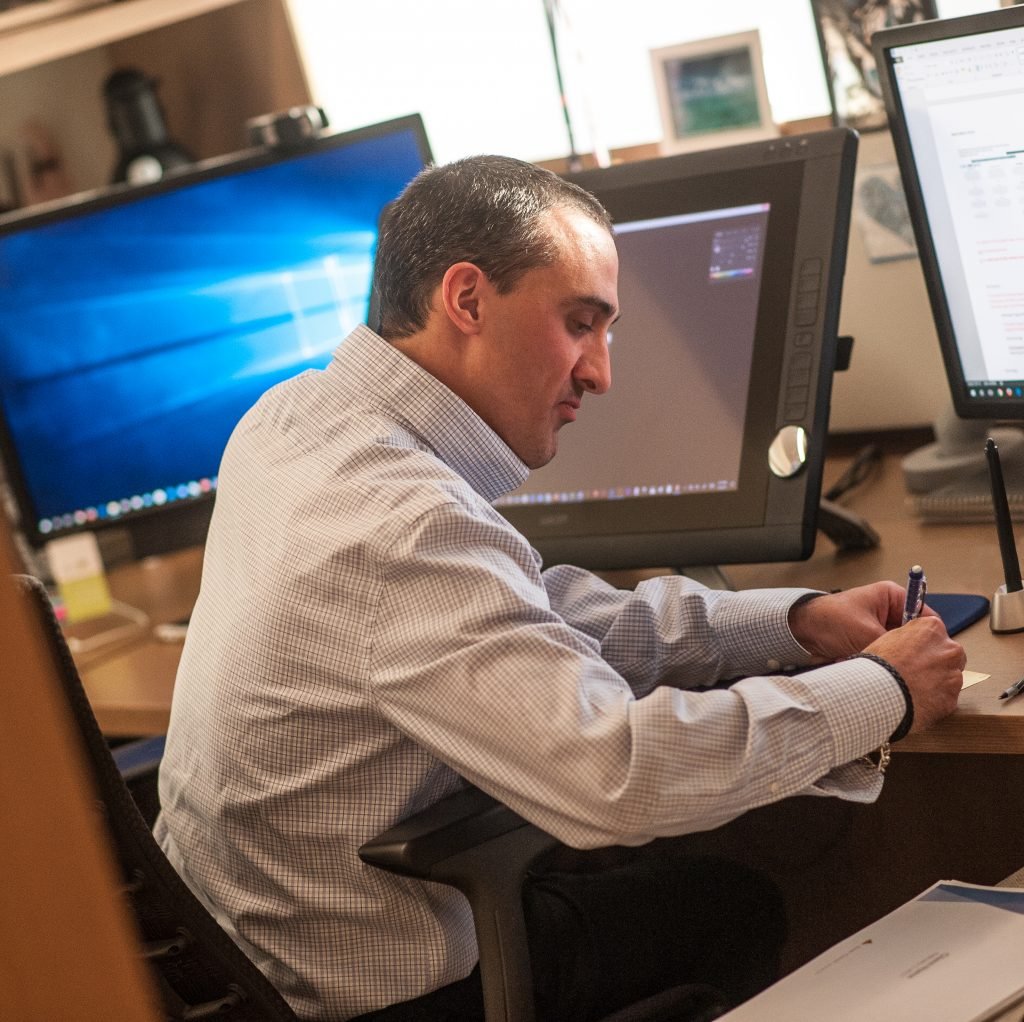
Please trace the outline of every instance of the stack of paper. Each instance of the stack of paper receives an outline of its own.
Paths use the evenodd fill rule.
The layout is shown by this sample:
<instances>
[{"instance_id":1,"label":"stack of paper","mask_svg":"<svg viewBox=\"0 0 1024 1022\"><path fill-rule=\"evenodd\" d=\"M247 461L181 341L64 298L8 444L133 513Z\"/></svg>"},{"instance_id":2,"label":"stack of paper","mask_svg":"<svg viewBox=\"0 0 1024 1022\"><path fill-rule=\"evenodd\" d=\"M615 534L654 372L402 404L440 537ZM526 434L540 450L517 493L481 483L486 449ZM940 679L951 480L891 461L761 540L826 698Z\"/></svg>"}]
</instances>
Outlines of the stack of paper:
<instances>
[{"instance_id":1,"label":"stack of paper","mask_svg":"<svg viewBox=\"0 0 1024 1022\"><path fill-rule=\"evenodd\" d=\"M724 1017L721 1022L932 1022L982 1022L1024 999L1024 889L974 886L943 880L910 902L822 954Z\"/></svg>"}]
</instances>

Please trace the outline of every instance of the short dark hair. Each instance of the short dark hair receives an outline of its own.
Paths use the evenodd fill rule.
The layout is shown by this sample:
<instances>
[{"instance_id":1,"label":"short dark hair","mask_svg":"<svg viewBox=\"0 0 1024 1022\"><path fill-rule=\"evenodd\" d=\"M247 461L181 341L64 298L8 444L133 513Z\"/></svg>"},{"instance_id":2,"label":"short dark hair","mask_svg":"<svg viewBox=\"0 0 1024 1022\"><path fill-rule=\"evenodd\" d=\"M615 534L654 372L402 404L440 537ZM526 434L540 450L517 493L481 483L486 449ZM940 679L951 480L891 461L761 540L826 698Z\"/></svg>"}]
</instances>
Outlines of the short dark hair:
<instances>
[{"instance_id":1,"label":"short dark hair","mask_svg":"<svg viewBox=\"0 0 1024 1022\"><path fill-rule=\"evenodd\" d=\"M388 208L382 219L373 281L381 335L390 341L406 337L425 327L433 292L450 266L464 260L479 267L500 293L508 293L528 270L553 263L558 256L557 243L544 214L563 207L581 212L611 232L612 220L600 202L587 191L536 165L503 156L475 156L423 170Z\"/></svg>"}]
</instances>

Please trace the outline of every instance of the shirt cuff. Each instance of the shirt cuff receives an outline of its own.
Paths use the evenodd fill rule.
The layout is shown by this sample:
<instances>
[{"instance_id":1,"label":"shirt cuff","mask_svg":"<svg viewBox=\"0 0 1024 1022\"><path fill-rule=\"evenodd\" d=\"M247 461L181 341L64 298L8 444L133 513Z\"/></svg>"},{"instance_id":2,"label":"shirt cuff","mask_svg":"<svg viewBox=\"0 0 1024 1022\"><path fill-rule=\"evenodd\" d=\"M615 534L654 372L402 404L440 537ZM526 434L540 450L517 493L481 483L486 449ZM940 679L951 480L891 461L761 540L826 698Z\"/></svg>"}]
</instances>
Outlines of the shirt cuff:
<instances>
[{"instance_id":1,"label":"shirt cuff","mask_svg":"<svg viewBox=\"0 0 1024 1022\"><path fill-rule=\"evenodd\" d=\"M855 658L813 669L794 676L791 681L807 686L809 696L825 716L827 730L833 743L833 763L837 766L850 763L878 748L898 728L906 713L906 703L902 692L887 669L869 659Z\"/></svg>"},{"instance_id":2,"label":"shirt cuff","mask_svg":"<svg viewBox=\"0 0 1024 1022\"><path fill-rule=\"evenodd\" d=\"M813 784L804 794L815 796L836 797L849 801L866 804L876 801L882 789L884 776L872 765L867 765L863 759L859 759L836 768Z\"/></svg>"},{"instance_id":3,"label":"shirt cuff","mask_svg":"<svg viewBox=\"0 0 1024 1022\"><path fill-rule=\"evenodd\" d=\"M875 663L887 670L897 684L904 698L906 708L904 716L894 732L890 735L888 742L893 743L899 741L907 735L913 726L914 716L914 708L912 696L906 683L899 671L888 661L881 657L867 652L861 652L850 657L847 659L865 659Z\"/></svg>"},{"instance_id":4,"label":"shirt cuff","mask_svg":"<svg viewBox=\"0 0 1024 1022\"><path fill-rule=\"evenodd\" d=\"M821 594L815 590L794 589L752 589L728 594L729 598L718 600L711 613L713 626L721 641L721 647L729 653L723 677L756 676L776 673L790 668L807 666L813 662L812 654L799 643L789 627L789 613L794 604Z\"/></svg>"}]
</instances>

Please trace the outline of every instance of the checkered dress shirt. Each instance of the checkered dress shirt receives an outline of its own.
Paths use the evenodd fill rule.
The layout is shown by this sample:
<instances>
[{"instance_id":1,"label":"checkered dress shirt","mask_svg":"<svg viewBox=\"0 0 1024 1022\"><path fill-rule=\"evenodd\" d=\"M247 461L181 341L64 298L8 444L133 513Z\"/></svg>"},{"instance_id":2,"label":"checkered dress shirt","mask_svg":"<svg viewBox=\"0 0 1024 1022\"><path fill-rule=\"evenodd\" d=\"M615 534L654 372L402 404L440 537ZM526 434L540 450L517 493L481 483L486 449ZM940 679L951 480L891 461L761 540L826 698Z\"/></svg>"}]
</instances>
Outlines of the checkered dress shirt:
<instances>
[{"instance_id":1,"label":"checkered dress shirt","mask_svg":"<svg viewBox=\"0 0 1024 1022\"><path fill-rule=\"evenodd\" d=\"M523 481L527 469L488 426L450 390L363 326L344 341L326 370L307 372L270 390L237 426L224 456L201 586L178 673L161 783L160 841L181 874L304 1019L343 1019L418 995L467 975L478 956L468 906L453 890L376 871L360 863L355 851L366 839L461 786L464 777L571 846L629 844L718 826L752 807L799 793L833 794L865 802L877 796L881 780L857 758L879 745L902 720L905 701L886 669L862 659L791 675L758 676L809 659L787 629L787 609L804 591L713 592L679 576L647 581L633 592L616 590L585 571L564 566L542 572L537 554L490 504ZM686 691L746 675L730 688Z\"/></svg>"}]
</instances>

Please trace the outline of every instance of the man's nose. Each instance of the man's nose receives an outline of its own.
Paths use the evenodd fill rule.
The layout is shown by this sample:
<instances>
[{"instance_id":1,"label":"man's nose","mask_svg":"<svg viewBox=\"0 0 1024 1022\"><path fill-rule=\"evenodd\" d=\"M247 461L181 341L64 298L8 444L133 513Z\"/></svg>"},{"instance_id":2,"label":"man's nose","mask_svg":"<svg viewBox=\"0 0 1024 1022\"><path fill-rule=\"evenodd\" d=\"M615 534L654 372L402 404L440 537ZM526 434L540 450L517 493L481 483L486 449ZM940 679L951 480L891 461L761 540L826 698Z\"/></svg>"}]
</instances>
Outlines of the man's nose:
<instances>
[{"instance_id":1,"label":"man's nose","mask_svg":"<svg viewBox=\"0 0 1024 1022\"><path fill-rule=\"evenodd\" d=\"M607 392L611 384L611 368L607 333L603 331L594 335L586 347L575 367L574 379L585 391L599 395Z\"/></svg>"}]
</instances>

